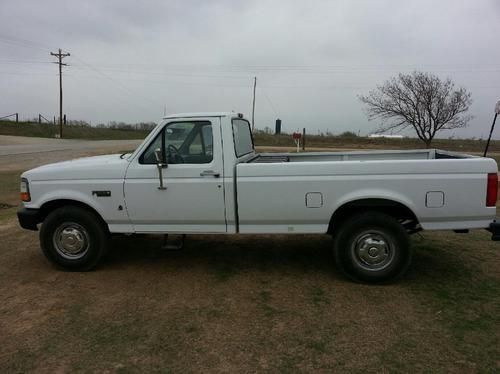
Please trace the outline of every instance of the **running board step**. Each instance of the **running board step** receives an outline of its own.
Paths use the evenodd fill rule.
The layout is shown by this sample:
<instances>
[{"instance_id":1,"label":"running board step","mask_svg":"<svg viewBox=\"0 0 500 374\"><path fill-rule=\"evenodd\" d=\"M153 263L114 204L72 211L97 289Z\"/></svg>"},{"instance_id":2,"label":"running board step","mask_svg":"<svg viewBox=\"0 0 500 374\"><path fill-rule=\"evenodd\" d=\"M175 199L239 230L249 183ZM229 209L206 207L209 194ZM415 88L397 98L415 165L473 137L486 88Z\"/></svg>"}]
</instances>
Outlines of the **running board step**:
<instances>
[{"instance_id":1,"label":"running board step","mask_svg":"<svg viewBox=\"0 0 500 374\"><path fill-rule=\"evenodd\" d=\"M183 249L186 235L185 234L179 235L173 235L165 234L163 238L163 245L162 243L161 249L171 251L179 250Z\"/></svg>"}]
</instances>

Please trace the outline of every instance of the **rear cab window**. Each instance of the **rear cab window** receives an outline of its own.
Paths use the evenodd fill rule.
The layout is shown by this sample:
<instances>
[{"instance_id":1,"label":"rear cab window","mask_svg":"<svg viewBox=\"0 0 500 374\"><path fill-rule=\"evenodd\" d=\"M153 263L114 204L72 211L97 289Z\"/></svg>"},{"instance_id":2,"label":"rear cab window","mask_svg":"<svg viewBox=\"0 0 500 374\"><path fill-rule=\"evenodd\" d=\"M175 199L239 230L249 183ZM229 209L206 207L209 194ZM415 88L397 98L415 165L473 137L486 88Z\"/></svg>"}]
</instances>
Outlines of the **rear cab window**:
<instances>
[{"instance_id":1,"label":"rear cab window","mask_svg":"<svg viewBox=\"0 0 500 374\"><path fill-rule=\"evenodd\" d=\"M243 119L236 118L232 120L233 137L235 152L238 158L243 156L254 152L254 144L249 122Z\"/></svg>"}]
</instances>

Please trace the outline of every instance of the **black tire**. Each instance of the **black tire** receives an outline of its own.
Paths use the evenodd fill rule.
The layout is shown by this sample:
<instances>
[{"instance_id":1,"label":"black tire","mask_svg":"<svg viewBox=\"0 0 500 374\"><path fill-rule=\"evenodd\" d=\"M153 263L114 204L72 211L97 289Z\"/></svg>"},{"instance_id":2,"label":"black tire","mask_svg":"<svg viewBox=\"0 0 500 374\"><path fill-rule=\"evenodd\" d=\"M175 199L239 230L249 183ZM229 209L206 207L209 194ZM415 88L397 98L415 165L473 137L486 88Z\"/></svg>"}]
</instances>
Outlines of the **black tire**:
<instances>
[{"instance_id":1,"label":"black tire","mask_svg":"<svg viewBox=\"0 0 500 374\"><path fill-rule=\"evenodd\" d=\"M53 211L46 217L41 227L40 234L40 242L42 251L48 260L57 266L66 270L73 271L87 271L95 268L102 256L106 253L109 240L109 233L104 223L96 214L86 209L75 206L64 206Z\"/></svg>"},{"instance_id":2,"label":"black tire","mask_svg":"<svg viewBox=\"0 0 500 374\"><path fill-rule=\"evenodd\" d=\"M337 267L348 277L353 280L369 283L377 283L391 281L404 274L411 262L412 256L412 251L409 244L409 237L404 227L394 218L384 213L370 211L352 216L342 223L334 234L334 254Z\"/></svg>"}]
</instances>

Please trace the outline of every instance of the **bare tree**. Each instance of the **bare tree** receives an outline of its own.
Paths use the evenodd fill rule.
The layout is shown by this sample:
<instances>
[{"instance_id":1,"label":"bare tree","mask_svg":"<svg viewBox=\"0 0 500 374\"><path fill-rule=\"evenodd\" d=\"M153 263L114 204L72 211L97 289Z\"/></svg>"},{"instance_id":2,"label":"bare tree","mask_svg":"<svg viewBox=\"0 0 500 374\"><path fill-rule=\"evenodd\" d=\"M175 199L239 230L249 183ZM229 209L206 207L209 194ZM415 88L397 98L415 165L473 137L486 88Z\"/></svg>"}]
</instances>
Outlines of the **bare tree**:
<instances>
[{"instance_id":1,"label":"bare tree","mask_svg":"<svg viewBox=\"0 0 500 374\"><path fill-rule=\"evenodd\" d=\"M433 74L416 71L410 74L401 73L395 78L389 80L366 95L359 96L360 101L367 105L366 112L369 120L378 119L382 121L379 131L401 130L412 127L420 139L429 147L434 137L439 131L466 127L472 116L466 114L472 102L471 93L461 87L455 90L455 85L450 79L442 80Z\"/></svg>"}]
</instances>

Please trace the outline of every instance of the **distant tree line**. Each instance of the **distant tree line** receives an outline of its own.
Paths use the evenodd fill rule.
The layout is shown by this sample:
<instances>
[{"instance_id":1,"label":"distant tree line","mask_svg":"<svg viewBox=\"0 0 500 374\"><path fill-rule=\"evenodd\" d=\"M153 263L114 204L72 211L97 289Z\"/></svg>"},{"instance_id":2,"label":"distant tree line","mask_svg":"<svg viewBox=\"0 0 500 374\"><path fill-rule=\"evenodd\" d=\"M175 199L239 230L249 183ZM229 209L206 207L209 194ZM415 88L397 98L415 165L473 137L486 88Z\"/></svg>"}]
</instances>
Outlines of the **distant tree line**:
<instances>
[{"instance_id":1,"label":"distant tree line","mask_svg":"<svg viewBox=\"0 0 500 374\"><path fill-rule=\"evenodd\" d=\"M100 123L94 126L89 122L84 120L68 119L65 123L66 126L79 127L89 127L104 128L124 130L150 131L156 126L156 122L149 122L127 123L123 122L111 121L106 124L104 123ZM33 118L28 118L21 121L20 122L48 124L53 124L54 122L44 117L31 117ZM14 122L15 118L9 117L11 118L4 118L0 119L0 122Z\"/></svg>"},{"instance_id":2,"label":"distant tree line","mask_svg":"<svg viewBox=\"0 0 500 374\"><path fill-rule=\"evenodd\" d=\"M96 127L101 128L107 128L125 130L130 130L149 131L155 127L157 123L151 122L142 122L130 124L123 122L111 121L106 124L101 123L96 125Z\"/></svg>"},{"instance_id":3,"label":"distant tree line","mask_svg":"<svg viewBox=\"0 0 500 374\"><path fill-rule=\"evenodd\" d=\"M146 122L130 123L126 123L122 121L111 121L106 124L104 123L100 123L94 126L94 127L99 128L106 128L124 130L150 131L156 126L156 122ZM90 122L83 120L79 120L71 119L66 121L66 126L81 127L93 127L92 124ZM27 122L34 123L39 123L39 117L35 117L27 120ZM52 121L48 121L44 119L43 123L47 124L52 124ZM8 118L2 121L12 121Z\"/></svg>"},{"instance_id":4,"label":"distant tree line","mask_svg":"<svg viewBox=\"0 0 500 374\"><path fill-rule=\"evenodd\" d=\"M345 131L341 133L336 134L328 130L324 132L319 130L315 133L306 133L310 136L331 137L354 138L360 137L355 132L349 131ZM255 129L255 135L275 135L272 129L268 125L262 129ZM291 136L291 132L290 134L283 130L280 135L285 136ZM307 127L306 130L307 132Z\"/></svg>"}]
</instances>

